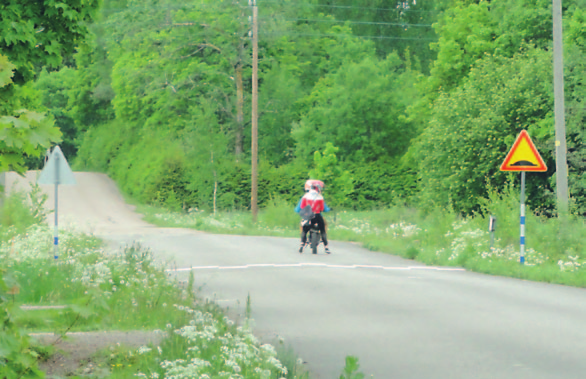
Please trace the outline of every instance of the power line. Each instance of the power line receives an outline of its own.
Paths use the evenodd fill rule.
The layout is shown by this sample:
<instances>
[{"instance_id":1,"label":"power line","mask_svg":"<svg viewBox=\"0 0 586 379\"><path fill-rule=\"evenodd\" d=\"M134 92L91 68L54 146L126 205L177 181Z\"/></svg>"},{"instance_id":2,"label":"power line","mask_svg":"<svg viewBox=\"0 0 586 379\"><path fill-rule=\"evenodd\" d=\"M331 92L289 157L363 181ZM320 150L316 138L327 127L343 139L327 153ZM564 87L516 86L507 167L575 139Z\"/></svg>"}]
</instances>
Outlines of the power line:
<instances>
[{"instance_id":1,"label":"power line","mask_svg":"<svg viewBox=\"0 0 586 379\"><path fill-rule=\"evenodd\" d=\"M303 3L297 3L274 0L263 0L262 3L269 3L287 5L291 5L297 7L317 7L339 9L348 9L367 10L397 12L429 13L433 13L437 14L442 12L440 11L433 11L399 8L386 8L364 7L354 6L332 5L327 5ZM192 9L199 8L213 8L213 5L201 4L181 4L177 5L173 4L173 5L142 6L136 5L125 7L115 7L104 9L101 12L108 13L114 13L127 10L156 10L154 9L165 10ZM241 5L241 7L249 7L246 5Z\"/></svg>"},{"instance_id":2,"label":"power line","mask_svg":"<svg viewBox=\"0 0 586 379\"><path fill-rule=\"evenodd\" d=\"M401 8L384 8L364 7L354 6L332 5L324 5L318 4L300 3L286 2L274 0L262 0L263 3L274 3L288 5L298 6L321 7L331 8L348 9L372 10L379 11L388 11L407 12L430 13L441 13L441 11L435 11L417 10Z\"/></svg>"},{"instance_id":3,"label":"power line","mask_svg":"<svg viewBox=\"0 0 586 379\"><path fill-rule=\"evenodd\" d=\"M264 35L282 36L286 35L304 37L330 37L347 38L349 37L382 40L395 40L418 41L436 41L436 38L408 37L398 37L378 35L360 35L346 34L324 33L305 33L285 32L260 32ZM431 25L425 24L387 23L389 22L372 22L352 20L316 19L303 19L281 19L282 21L293 22L316 22L343 23L369 25L407 27L431 27ZM126 11L139 10L137 9L148 10L152 10L156 9L165 10L173 10L189 8L207 8L211 6L203 4L181 4L183 5L163 6L137 6L125 8ZM190 26L200 24L190 20L187 20L179 24L167 25L165 26ZM374 9L385 10L382 8L373 8L349 6L327 6L330 7L341 7L359 9ZM266 2L279 3L283 2L270 0L265 0ZM297 5L303 5L314 6L311 4L303 4L297 3ZM178 38L173 36L166 36L172 39ZM159 57L160 61L164 57Z\"/></svg>"},{"instance_id":4,"label":"power line","mask_svg":"<svg viewBox=\"0 0 586 379\"><path fill-rule=\"evenodd\" d=\"M316 19L286 19L283 21L296 22L300 21L309 22L320 22L343 23L355 24L374 25L392 26L411 27L432 27L432 24L418 24L398 23L376 22L357 21L349 20L343 20L321 19L322 20Z\"/></svg>"},{"instance_id":5,"label":"power line","mask_svg":"<svg viewBox=\"0 0 586 379\"><path fill-rule=\"evenodd\" d=\"M265 33L261 32L260 35L286 35L297 36L320 37L340 37L363 38L381 39L396 40L414 40L431 41L435 41L438 39L430 38L403 37L374 36L361 36L346 34L336 34L314 33L285 33L287 32L279 33Z\"/></svg>"}]
</instances>

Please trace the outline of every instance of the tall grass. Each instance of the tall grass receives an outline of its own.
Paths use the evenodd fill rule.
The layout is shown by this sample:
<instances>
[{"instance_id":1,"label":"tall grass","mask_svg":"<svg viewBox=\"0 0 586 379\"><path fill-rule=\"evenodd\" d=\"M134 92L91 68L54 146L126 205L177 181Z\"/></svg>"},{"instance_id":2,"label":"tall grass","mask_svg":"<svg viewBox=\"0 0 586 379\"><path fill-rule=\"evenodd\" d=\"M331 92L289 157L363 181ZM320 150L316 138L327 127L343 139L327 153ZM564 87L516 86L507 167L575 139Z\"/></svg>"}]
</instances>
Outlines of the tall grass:
<instances>
[{"instance_id":1,"label":"tall grass","mask_svg":"<svg viewBox=\"0 0 586 379\"><path fill-rule=\"evenodd\" d=\"M23 232L29 227L35 224L43 222L47 215L44 205L48 197L43 193L38 185L32 185L31 189L28 193L16 191L11 192L9 196L3 196L2 203L0 207L0 240L6 240L19 233Z\"/></svg>"},{"instance_id":2,"label":"tall grass","mask_svg":"<svg viewBox=\"0 0 586 379\"><path fill-rule=\"evenodd\" d=\"M145 220L159 226L168 227L178 227L191 228L203 231L226 234L285 236L297 236L299 218L290 205L283 200L277 198L270 201L268 206L260 212L256 225L249 212L236 211L220 212L215 214L201 210L192 209L186 212L173 212L161 207L138 205L137 210L145 216Z\"/></svg>"},{"instance_id":3,"label":"tall grass","mask_svg":"<svg viewBox=\"0 0 586 379\"><path fill-rule=\"evenodd\" d=\"M30 332L47 331L62 335L71 331L108 330L156 330L165 337L159 346L144 346L136 350L121 349L102 358L102 369L106 369L109 376L114 378L159 377L191 378L195 377L222 378L237 377L252 379L287 377L288 369L279 360L274 348L257 340L248 327L248 322L241 326L226 317L220 308L206 301L199 301L193 289L193 274L187 283L177 281L166 273L164 262L156 262L151 252L137 245L130 246L118 252L104 250L101 241L94 237L63 231L62 236L62 252L58 261L51 260L51 232L46 226L34 225L27 229L25 234L19 234L0 245L0 259L11 272L18 290L12 293L13 311L10 316L18 326ZM22 305L64 305L60 309L19 310L17 306Z\"/></svg>"}]
</instances>

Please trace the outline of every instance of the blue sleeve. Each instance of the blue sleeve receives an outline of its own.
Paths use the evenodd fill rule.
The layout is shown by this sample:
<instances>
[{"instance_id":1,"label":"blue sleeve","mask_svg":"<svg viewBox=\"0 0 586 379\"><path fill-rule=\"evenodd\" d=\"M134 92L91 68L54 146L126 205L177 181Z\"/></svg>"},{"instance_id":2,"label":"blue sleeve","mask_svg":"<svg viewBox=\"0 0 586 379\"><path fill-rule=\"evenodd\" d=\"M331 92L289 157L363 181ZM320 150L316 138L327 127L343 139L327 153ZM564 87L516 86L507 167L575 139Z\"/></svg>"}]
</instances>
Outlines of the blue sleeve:
<instances>
[{"instance_id":1,"label":"blue sleeve","mask_svg":"<svg viewBox=\"0 0 586 379\"><path fill-rule=\"evenodd\" d=\"M326 212L330 212L331 210L324 201L324 208L323 212L325 213Z\"/></svg>"},{"instance_id":2,"label":"blue sleeve","mask_svg":"<svg viewBox=\"0 0 586 379\"><path fill-rule=\"evenodd\" d=\"M298 213L301 211L301 206L302 198L301 198L298 203L295 209L295 212Z\"/></svg>"}]
</instances>

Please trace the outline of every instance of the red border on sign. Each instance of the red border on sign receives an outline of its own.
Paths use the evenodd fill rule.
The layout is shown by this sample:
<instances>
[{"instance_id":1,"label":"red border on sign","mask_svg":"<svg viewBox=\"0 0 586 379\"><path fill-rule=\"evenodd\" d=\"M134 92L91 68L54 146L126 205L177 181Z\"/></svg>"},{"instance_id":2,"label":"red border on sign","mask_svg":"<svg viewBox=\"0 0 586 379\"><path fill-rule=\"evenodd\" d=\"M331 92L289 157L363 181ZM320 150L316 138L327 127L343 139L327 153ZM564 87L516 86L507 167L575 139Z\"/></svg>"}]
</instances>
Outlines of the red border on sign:
<instances>
[{"instance_id":1,"label":"red border on sign","mask_svg":"<svg viewBox=\"0 0 586 379\"><path fill-rule=\"evenodd\" d=\"M542 172L547 171L547 167L545 163L536 148L529 136L528 132L526 130L522 130L516 140L513 146L507 155L505 159L500 168L501 171L529 171ZM525 139L529 145L529 146L532 151L538 162L538 167L528 166L511 166L507 167L514 153L518 147L522 139Z\"/></svg>"}]
</instances>

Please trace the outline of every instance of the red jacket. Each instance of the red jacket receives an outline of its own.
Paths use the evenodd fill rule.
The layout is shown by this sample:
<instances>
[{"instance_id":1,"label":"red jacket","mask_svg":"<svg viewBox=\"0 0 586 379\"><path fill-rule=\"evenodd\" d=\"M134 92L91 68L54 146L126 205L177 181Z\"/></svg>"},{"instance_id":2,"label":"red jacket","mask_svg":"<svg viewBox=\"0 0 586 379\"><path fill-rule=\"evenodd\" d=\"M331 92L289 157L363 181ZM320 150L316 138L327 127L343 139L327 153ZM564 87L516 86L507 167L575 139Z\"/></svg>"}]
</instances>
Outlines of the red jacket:
<instances>
[{"instance_id":1,"label":"red jacket","mask_svg":"<svg viewBox=\"0 0 586 379\"><path fill-rule=\"evenodd\" d=\"M301 209L305 208L308 204L311 206L313 213L318 214L324 210L324 200L322 196L316 191L312 190L303 196L301 203Z\"/></svg>"}]
</instances>

